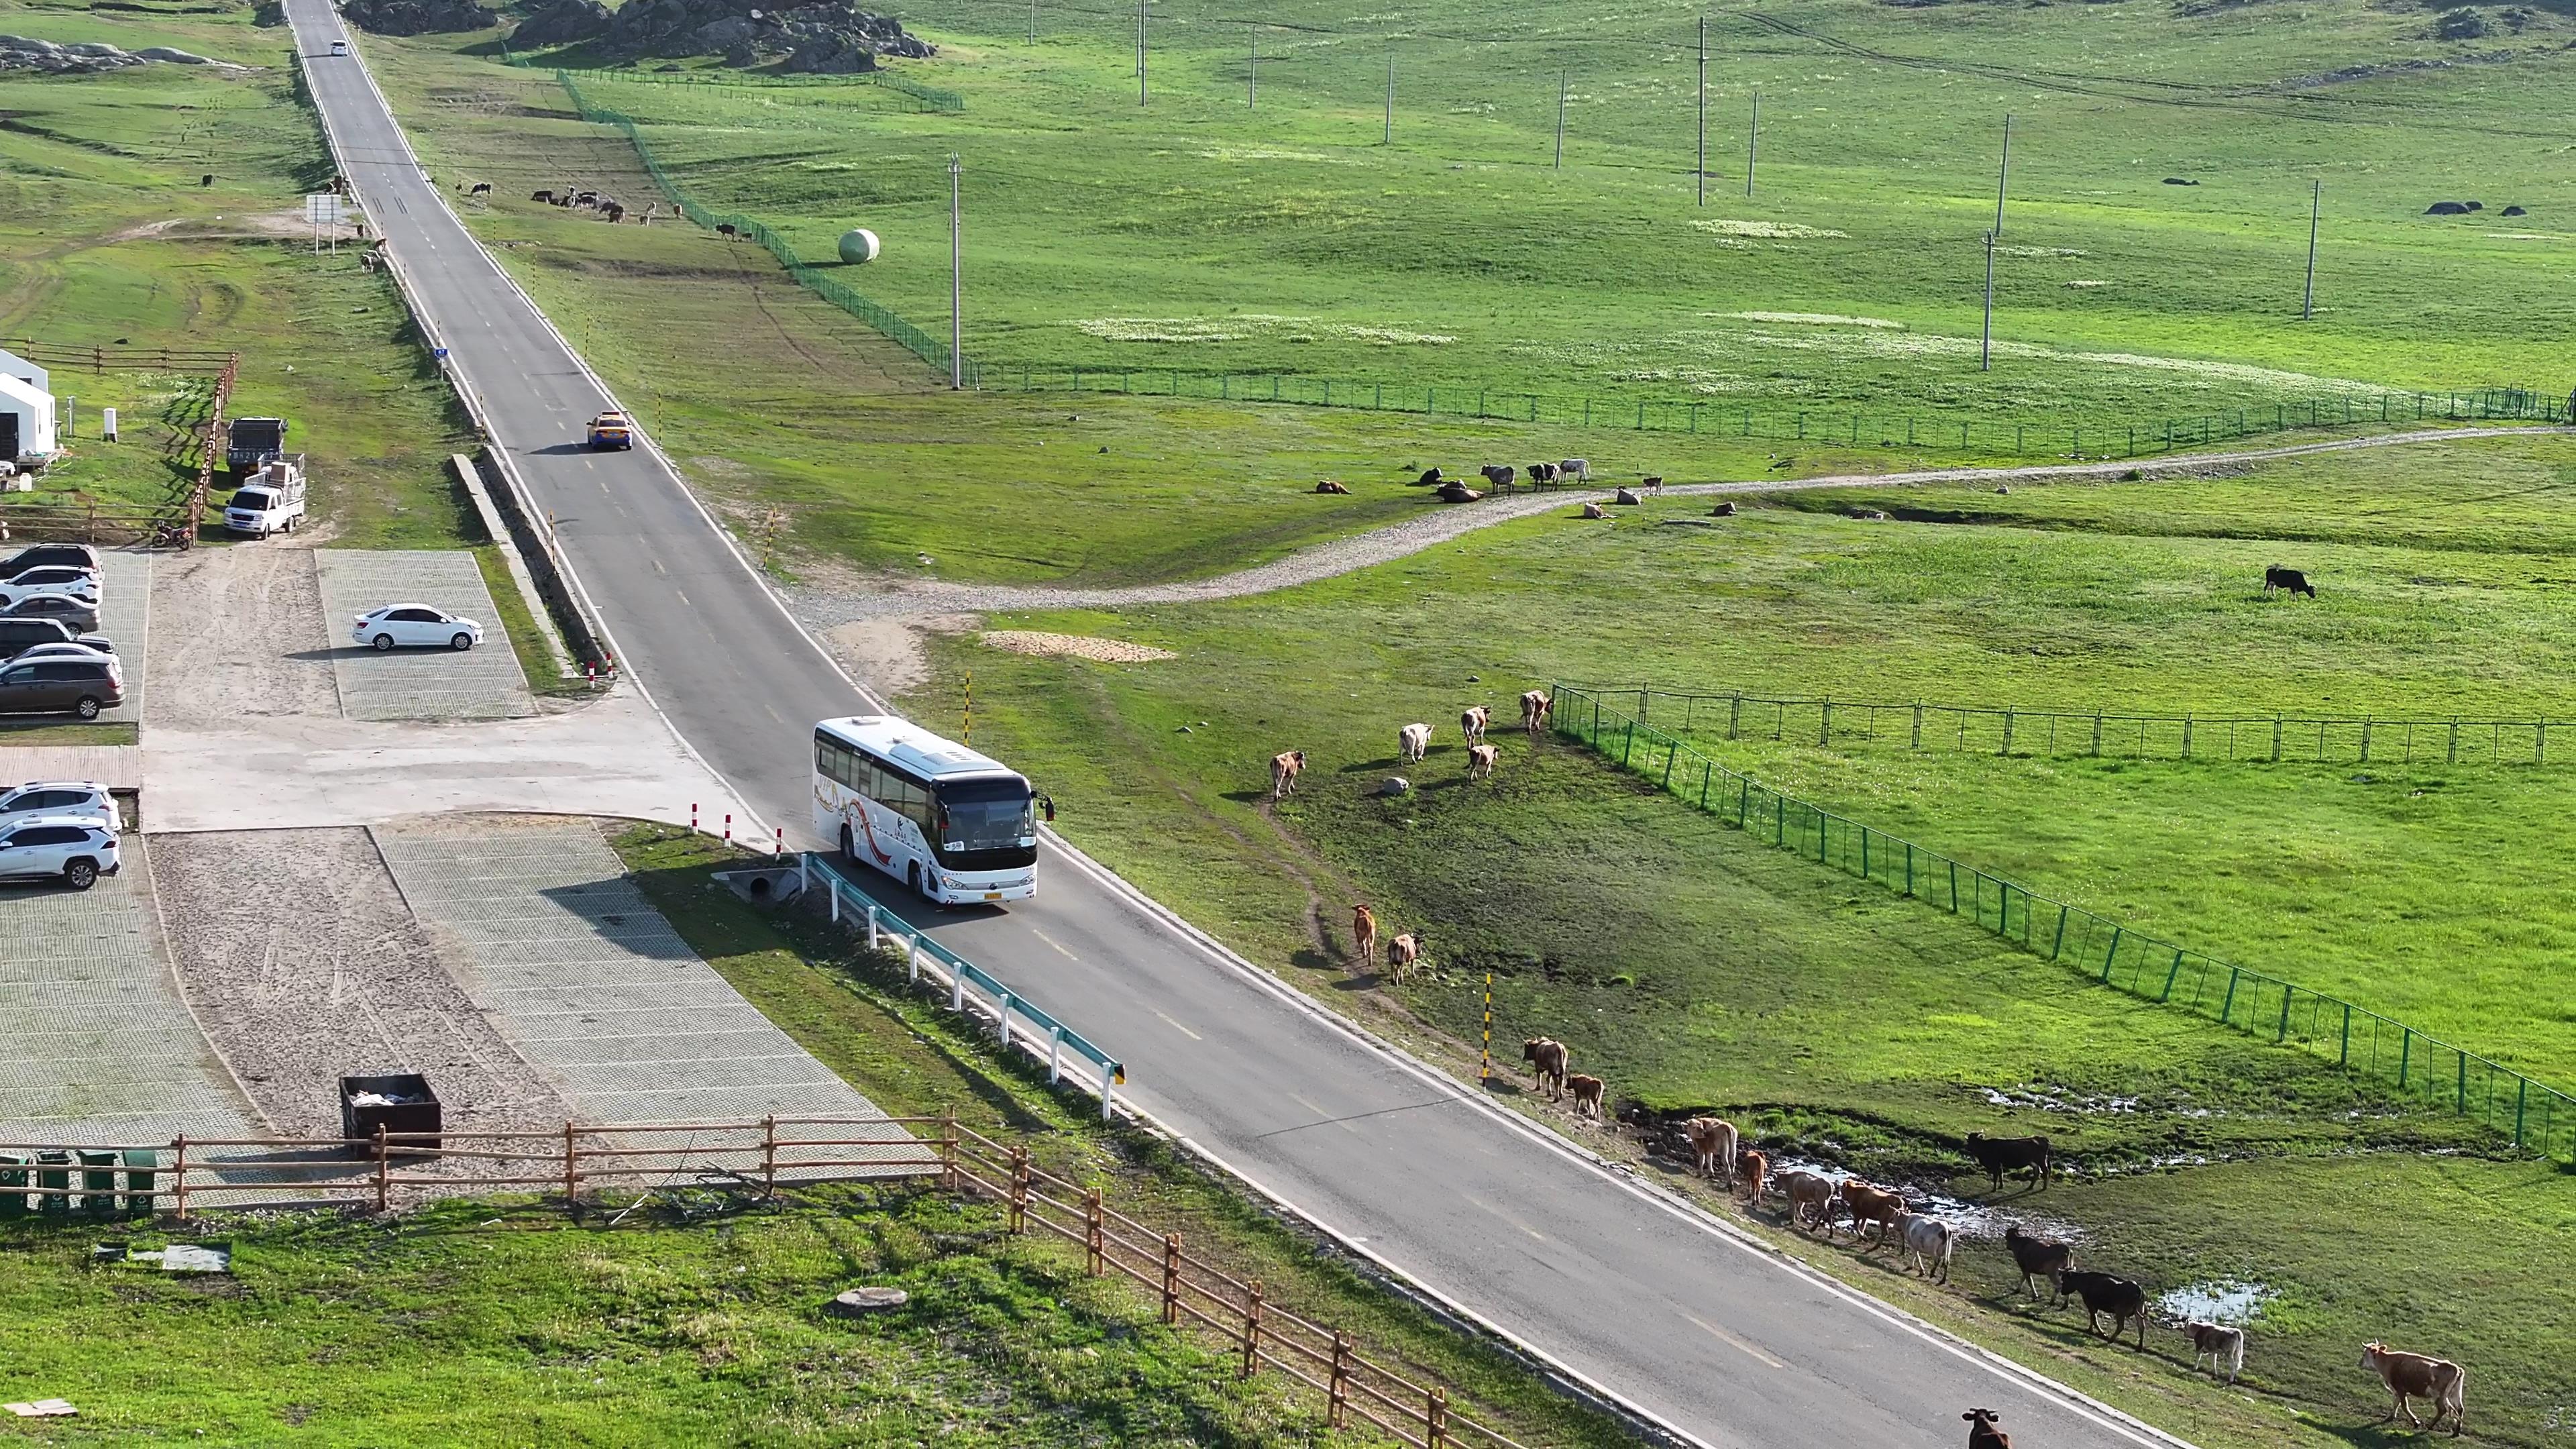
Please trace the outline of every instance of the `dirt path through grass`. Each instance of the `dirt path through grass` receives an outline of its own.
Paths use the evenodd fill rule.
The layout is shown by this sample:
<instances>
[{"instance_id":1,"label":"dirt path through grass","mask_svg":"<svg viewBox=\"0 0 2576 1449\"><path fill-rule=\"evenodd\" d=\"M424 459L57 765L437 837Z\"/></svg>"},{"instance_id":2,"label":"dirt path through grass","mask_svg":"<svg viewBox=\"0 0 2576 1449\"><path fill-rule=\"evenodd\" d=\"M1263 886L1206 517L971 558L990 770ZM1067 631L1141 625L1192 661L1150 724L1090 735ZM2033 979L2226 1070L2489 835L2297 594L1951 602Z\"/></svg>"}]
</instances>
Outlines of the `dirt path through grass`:
<instances>
[{"instance_id":1,"label":"dirt path through grass","mask_svg":"<svg viewBox=\"0 0 2576 1449\"><path fill-rule=\"evenodd\" d=\"M862 620L977 612L1126 607L1142 604L1208 601L1266 593L1327 579L1411 555L1478 529L1612 499L1609 490L1564 490L1488 501L1480 506L1432 509L1403 522L1315 546L1264 565L1200 580L1104 588L964 584L934 581L889 581L885 588L863 592L789 588L789 598L805 624L820 631ZM2576 428L2487 427L2430 429L2238 451L2177 455L2154 460L1846 474L1667 485L1669 496L1737 495L1965 482L2118 478L2133 471L2147 477L2313 454L2525 434L2576 435Z\"/></svg>"}]
</instances>

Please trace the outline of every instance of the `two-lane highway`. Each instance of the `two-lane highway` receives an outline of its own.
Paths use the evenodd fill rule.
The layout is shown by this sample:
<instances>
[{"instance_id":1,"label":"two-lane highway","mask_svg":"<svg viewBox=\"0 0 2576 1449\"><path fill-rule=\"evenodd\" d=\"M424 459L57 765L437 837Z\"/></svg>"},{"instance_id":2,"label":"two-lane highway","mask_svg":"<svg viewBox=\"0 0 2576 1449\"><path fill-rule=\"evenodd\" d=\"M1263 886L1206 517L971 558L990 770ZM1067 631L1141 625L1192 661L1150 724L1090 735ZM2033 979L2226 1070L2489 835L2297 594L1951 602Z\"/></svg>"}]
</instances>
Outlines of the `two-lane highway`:
<instances>
[{"instance_id":1,"label":"two-lane highway","mask_svg":"<svg viewBox=\"0 0 2576 1449\"><path fill-rule=\"evenodd\" d=\"M1693 1440L1766 1449L1939 1446L1958 1442L1962 1408L1993 1405L2023 1442L2073 1449L2173 1443L1745 1242L1710 1218L1593 1162L1438 1073L1377 1046L1068 853L1050 848L1038 898L1005 914L920 918L939 936L1127 1059L1137 1108L1410 1280ZM691 746L770 823L808 835L811 722L873 708L790 619L655 453L594 457L578 449L582 424L613 401L466 231L416 165L360 57L327 54L346 34L327 0L286 0L322 114L358 196L402 262L422 308L539 507L552 512L565 554L624 659Z\"/></svg>"}]
</instances>

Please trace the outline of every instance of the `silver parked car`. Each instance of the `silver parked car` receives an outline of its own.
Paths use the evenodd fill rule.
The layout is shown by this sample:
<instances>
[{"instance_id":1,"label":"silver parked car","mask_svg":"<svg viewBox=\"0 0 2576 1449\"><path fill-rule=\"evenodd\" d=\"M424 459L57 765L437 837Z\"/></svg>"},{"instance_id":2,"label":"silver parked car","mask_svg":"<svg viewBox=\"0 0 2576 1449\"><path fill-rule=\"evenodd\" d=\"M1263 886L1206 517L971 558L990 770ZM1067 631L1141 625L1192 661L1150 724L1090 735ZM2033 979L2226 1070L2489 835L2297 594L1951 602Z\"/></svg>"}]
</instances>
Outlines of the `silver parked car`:
<instances>
[{"instance_id":1,"label":"silver parked car","mask_svg":"<svg viewBox=\"0 0 2576 1449\"><path fill-rule=\"evenodd\" d=\"M95 782L63 781L29 782L0 793L0 831L23 821L41 817L93 819L114 829L120 821L119 810L107 787Z\"/></svg>"},{"instance_id":2,"label":"silver parked car","mask_svg":"<svg viewBox=\"0 0 2576 1449\"><path fill-rule=\"evenodd\" d=\"M88 819L39 816L17 822L0 833L0 880L58 879L76 890L88 890L101 874L114 875L121 867L117 832Z\"/></svg>"}]
</instances>

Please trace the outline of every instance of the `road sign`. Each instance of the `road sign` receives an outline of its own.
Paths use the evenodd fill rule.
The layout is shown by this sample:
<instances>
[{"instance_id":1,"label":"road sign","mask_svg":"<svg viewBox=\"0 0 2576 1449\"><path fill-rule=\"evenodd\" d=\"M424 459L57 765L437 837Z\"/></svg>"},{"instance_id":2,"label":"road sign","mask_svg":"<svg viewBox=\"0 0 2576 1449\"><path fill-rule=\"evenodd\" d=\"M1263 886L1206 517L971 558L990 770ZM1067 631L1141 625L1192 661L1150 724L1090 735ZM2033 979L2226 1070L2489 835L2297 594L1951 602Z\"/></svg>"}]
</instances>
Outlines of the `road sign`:
<instances>
[{"instance_id":1,"label":"road sign","mask_svg":"<svg viewBox=\"0 0 2576 1449\"><path fill-rule=\"evenodd\" d=\"M346 199L331 192L305 195L305 211L309 224L316 226L336 226L345 223Z\"/></svg>"}]
</instances>

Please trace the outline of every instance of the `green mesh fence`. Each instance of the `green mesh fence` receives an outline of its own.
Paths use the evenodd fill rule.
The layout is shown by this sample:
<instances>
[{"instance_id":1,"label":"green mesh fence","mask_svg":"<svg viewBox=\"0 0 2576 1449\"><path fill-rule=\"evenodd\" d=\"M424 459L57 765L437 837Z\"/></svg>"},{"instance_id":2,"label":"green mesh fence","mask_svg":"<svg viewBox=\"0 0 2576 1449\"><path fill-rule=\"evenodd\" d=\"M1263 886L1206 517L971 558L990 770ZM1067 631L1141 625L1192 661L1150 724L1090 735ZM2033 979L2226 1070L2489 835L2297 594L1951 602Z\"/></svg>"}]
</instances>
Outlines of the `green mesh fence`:
<instances>
[{"instance_id":1,"label":"green mesh fence","mask_svg":"<svg viewBox=\"0 0 2576 1449\"><path fill-rule=\"evenodd\" d=\"M1769 696L1740 692L1682 692L1609 684L1568 686L1628 702L1640 723L1658 723L1687 737L1786 742L1826 747L1882 742L1915 749L2045 758L2089 757L2278 763L2565 765L2576 761L2576 722L2535 719L2153 714Z\"/></svg>"},{"instance_id":2,"label":"green mesh fence","mask_svg":"<svg viewBox=\"0 0 2576 1449\"><path fill-rule=\"evenodd\" d=\"M2475 1118L2523 1150L2576 1162L2576 1098L2484 1058L2354 1004L2154 937L1772 789L1695 751L1674 736L1617 708L1598 690L1558 684L1552 728L1749 835L1963 917L2030 952L2066 965L2110 987L2309 1051L2394 1087L2399 1093Z\"/></svg>"},{"instance_id":3,"label":"green mesh fence","mask_svg":"<svg viewBox=\"0 0 2576 1449\"><path fill-rule=\"evenodd\" d=\"M710 211L690 197L659 162L632 119L619 111L594 106L583 94L570 72L559 70L555 73L583 120L616 128L629 139L643 165L663 194L693 223L717 230L727 229L762 245L802 285L890 338L944 374L950 367L949 345L799 257L790 242L760 221L743 215ZM978 386L980 368L970 359L961 368L966 387Z\"/></svg>"}]
</instances>

